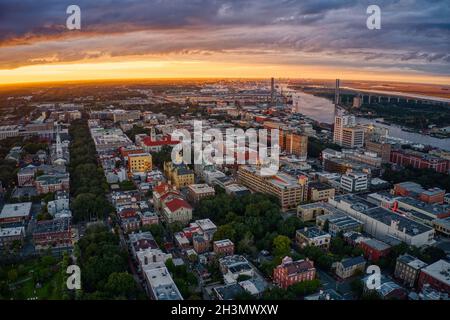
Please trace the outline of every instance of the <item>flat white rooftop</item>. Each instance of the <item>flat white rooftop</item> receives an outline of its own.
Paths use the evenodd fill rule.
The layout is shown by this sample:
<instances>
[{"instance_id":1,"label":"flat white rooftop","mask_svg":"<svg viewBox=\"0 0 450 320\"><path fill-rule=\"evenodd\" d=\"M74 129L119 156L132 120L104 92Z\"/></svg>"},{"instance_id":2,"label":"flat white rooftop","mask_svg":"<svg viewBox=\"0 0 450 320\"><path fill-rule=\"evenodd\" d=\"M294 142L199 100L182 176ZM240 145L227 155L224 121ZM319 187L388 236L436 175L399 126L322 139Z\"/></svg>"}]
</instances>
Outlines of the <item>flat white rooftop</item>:
<instances>
[{"instance_id":1,"label":"flat white rooftop","mask_svg":"<svg viewBox=\"0 0 450 320\"><path fill-rule=\"evenodd\" d=\"M30 215L32 203L30 202L25 202L23 203L9 204L5 204L0 214L0 219L11 218L22 217L26 217Z\"/></svg>"}]
</instances>

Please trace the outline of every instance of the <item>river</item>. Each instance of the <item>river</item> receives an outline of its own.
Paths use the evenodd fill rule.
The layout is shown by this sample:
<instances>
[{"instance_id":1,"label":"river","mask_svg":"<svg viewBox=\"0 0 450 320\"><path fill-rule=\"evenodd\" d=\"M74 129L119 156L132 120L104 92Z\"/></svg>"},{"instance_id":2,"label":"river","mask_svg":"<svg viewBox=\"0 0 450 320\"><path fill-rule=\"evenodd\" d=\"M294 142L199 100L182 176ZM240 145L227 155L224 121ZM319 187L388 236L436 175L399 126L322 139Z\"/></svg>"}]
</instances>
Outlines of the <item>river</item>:
<instances>
[{"instance_id":1,"label":"river","mask_svg":"<svg viewBox=\"0 0 450 320\"><path fill-rule=\"evenodd\" d=\"M295 94L301 97L301 113L317 121L327 123L333 123L334 111L334 104L327 99L298 91ZM380 127L387 128L389 132L388 136L407 140L411 142L425 145L429 145L450 151L450 139L440 139L417 133L404 131L401 127L394 125L388 125L376 122L375 119L359 118L358 116L357 122L361 124L374 124Z\"/></svg>"}]
</instances>

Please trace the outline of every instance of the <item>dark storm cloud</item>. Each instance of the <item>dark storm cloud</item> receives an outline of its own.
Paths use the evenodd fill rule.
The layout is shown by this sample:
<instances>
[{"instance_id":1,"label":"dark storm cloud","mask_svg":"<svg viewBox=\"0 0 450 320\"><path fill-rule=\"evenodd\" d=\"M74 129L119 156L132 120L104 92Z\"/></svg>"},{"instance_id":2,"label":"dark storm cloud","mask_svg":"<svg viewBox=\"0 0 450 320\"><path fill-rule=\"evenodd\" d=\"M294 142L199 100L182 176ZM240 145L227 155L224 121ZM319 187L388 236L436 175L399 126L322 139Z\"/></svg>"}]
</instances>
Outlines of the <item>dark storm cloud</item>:
<instances>
[{"instance_id":1,"label":"dark storm cloud","mask_svg":"<svg viewBox=\"0 0 450 320\"><path fill-rule=\"evenodd\" d=\"M403 63L413 70L415 62L419 71L427 70L427 64L431 73L437 70L443 74L450 74L449 60L450 26L450 7L447 0L426 1L421 0L249 0L222 1L218 0L153 0L147 1L125 0L121 1L105 0L42 0L0 0L0 59L2 67L13 67L45 61L71 61L102 56L161 54L188 52L222 52L228 50L240 50L243 55L248 50L262 54L268 50L278 50L282 53L299 54L299 63L306 61L304 55L319 53L328 59L336 58L335 64L369 63L380 66L399 64L400 69ZM69 4L78 4L82 11L82 31L70 32L65 29L66 9ZM378 4L382 11L382 29L374 31L366 28L366 7L371 4ZM109 35L114 37L105 39Z\"/></svg>"}]
</instances>

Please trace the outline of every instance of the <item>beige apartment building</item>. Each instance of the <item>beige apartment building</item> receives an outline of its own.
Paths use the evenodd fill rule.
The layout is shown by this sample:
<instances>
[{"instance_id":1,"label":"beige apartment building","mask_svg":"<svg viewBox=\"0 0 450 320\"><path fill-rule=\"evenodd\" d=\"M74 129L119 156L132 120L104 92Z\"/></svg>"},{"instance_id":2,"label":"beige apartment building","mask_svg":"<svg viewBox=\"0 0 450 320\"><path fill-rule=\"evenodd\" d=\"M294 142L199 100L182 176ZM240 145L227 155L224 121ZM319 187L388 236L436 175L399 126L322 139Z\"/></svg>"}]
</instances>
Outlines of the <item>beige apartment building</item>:
<instances>
[{"instance_id":1,"label":"beige apartment building","mask_svg":"<svg viewBox=\"0 0 450 320\"><path fill-rule=\"evenodd\" d=\"M301 203L306 201L307 197L307 177L302 176L298 179L286 174L280 172L274 175L268 176L261 175L259 168L247 166L243 166L239 168L238 175L238 182L243 185L256 192L273 195L279 199L283 211L295 208Z\"/></svg>"},{"instance_id":2,"label":"beige apartment building","mask_svg":"<svg viewBox=\"0 0 450 320\"><path fill-rule=\"evenodd\" d=\"M241 184L254 191L273 195L279 199L281 207L283 211L296 208L298 204L306 201L307 193L307 177L300 177L298 180L291 176L280 172L274 175L268 176L261 175L260 170L254 167L246 166L239 167L238 176L238 182Z\"/></svg>"}]
</instances>

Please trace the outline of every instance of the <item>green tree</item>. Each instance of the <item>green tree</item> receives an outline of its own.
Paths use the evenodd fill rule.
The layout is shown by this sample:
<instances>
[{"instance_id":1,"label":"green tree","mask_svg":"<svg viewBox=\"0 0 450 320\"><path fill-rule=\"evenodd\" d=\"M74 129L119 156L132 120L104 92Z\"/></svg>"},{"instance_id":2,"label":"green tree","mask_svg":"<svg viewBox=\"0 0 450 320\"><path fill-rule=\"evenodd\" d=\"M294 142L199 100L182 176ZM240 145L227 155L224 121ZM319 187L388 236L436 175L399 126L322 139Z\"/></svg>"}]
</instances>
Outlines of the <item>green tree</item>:
<instances>
[{"instance_id":1,"label":"green tree","mask_svg":"<svg viewBox=\"0 0 450 320\"><path fill-rule=\"evenodd\" d=\"M280 257L289 256L290 254L291 249L290 244L291 246L291 240L287 237L282 235L278 235L273 241L273 252L275 256Z\"/></svg>"},{"instance_id":2,"label":"green tree","mask_svg":"<svg viewBox=\"0 0 450 320\"><path fill-rule=\"evenodd\" d=\"M214 235L214 240L230 239L230 240L234 242L235 241L235 237L236 235L235 230L231 224L224 224L226 225L219 226L215 234Z\"/></svg>"},{"instance_id":3,"label":"green tree","mask_svg":"<svg viewBox=\"0 0 450 320\"><path fill-rule=\"evenodd\" d=\"M320 285L320 280L316 279L312 280L309 280L296 283L290 286L288 289L290 291L295 295L298 296L304 296L316 292L319 288L321 284Z\"/></svg>"},{"instance_id":4,"label":"green tree","mask_svg":"<svg viewBox=\"0 0 450 320\"><path fill-rule=\"evenodd\" d=\"M105 290L108 295L115 297L122 296L125 298L130 299L135 297L137 290L136 283L132 275L126 272L122 272L118 273L116 272L110 274L107 282L105 286Z\"/></svg>"}]
</instances>

